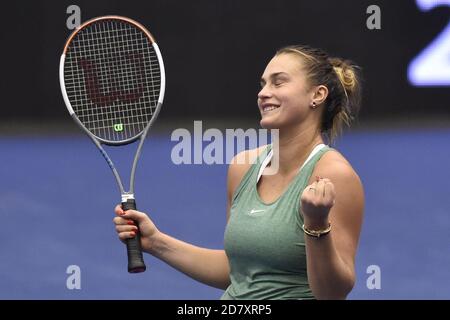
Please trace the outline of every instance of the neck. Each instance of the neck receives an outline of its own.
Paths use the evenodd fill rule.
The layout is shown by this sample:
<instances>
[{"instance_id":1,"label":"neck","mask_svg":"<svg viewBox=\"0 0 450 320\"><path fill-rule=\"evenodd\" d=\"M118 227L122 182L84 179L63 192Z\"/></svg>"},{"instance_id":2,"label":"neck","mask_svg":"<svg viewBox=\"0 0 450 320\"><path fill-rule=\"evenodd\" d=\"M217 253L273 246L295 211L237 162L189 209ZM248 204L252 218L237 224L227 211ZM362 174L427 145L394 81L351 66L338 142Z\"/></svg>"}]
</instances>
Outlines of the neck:
<instances>
[{"instance_id":1,"label":"neck","mask_svg":"<svg viewBox=\"0 0 450 320\"><path fill-rule=\"evenodd\" d=\"M297 172L300 167L305 161L316 145L323 143L322 137L317 127L312 125L301 128L297 128L294 130L284 129L280 129L278 142L274 139L273 150L274 150L273 154L272 163L278 163L278 172L283 175L287 175L293 172Z\"/></svg>"}]
</instances>

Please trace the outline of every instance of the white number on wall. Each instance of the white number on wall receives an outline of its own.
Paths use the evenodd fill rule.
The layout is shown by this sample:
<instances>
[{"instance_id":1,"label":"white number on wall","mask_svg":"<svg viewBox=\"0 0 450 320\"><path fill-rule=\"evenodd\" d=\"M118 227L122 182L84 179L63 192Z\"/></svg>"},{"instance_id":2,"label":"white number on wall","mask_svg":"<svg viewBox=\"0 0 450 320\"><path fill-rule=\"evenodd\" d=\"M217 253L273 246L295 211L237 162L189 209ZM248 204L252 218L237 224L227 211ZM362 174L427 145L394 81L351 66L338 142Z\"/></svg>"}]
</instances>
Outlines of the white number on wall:
<instances>
[{"instance_id":1,"label":"white number on wall","mask_svg":"<svg viewBox=\"0 0 450 320\"><path fill-rule=\"evenodd\" d=\"M408 78L411 84L418 86L450 86L450 21L445 29L421 52L410 63L408 70ZM447 5L445 6L450 6L450 0L416 0L417 6L423 11L428 11L438 6Z\"/></svg>"}]
</instances>

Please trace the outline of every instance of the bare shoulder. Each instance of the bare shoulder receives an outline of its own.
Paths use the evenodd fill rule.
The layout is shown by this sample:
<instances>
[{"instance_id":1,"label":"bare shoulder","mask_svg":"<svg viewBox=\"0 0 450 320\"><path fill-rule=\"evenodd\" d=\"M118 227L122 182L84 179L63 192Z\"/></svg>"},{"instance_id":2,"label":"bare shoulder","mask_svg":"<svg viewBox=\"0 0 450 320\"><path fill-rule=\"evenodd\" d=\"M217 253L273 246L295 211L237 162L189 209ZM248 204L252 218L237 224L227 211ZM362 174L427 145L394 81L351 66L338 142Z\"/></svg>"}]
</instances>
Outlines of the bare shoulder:
<instances>
[{"instance_id":1,"label":"bare shoulder","mask_svg":"<svg viewBox=\"0 0 450 320\"><path fill-rule=\"evenodd\" d=\"M317 163L310 179L310 184L314 182L316 176L330 179L334 186L336 194L336 204L332 211L336 212L341 211L346 211L346 213L351 215L350 211L353 212L354 216L361 216L363 213L365 200L363 184L359 176L347 159L339 152L335 150L332 150L325 153Z\"/></svg>"},{"instance_id":2,"label":"bare shoulder","mask_svg":"<svg viewBox=\"0 0 450 320\"><path fill-rule=\"evenodd\" d=\"M250 168L257 158L261 153L267 146L263 146L258 148L243 151L236 155L232 160L228 168L227 185L227 222L230 216L230 209L233 195L245 174Z\"/></svg>"},{"instance_id":3,"label":"bare shoulder","mask_svg":"<svg viewBox=\"0 0 450 320\"><path fill-rule=\"evenodd\" d=\"M338 151L332 150L325 153L316 165L311 178L313 181L316 176L330 179L333 184L335 192L335 204L330 212L330 219L337 227L342 229L349 228L353 231L350 232L353 240L349 242L343 241L348 244L352 243L351 247L355 248L361 226L365 203L363 185L360 178L347 159Z\"/></svg>"},{"instance_id":4,"label":"bare shoulder","mask_svg":"<svg viewBox=\"0 0 450 320\"><path fill-rule=\"evenodd\" d=\"M333 180L353 184L356 186L359 185L362 189L362 183L359 176L350 163L341 153L336 150L331 150L326 152L317 163L311 177L311 182L313 182L316 176L327 178L333 181Z\"/></svg>"},{"instance_id":5,"label":"bare shoulder","mask_svg":"<svg viewBox=\"0 0 450 320\"><path fill-rule=\"evenodd\" d=\"M229 195L232 195L242 179L245 174L250 168L253 163L255 163L256 159L267 146L263 146L258 148L243 151L236 155L232 160L229 166L228 171L228 191Z\"/></svg>"}]
</instances>

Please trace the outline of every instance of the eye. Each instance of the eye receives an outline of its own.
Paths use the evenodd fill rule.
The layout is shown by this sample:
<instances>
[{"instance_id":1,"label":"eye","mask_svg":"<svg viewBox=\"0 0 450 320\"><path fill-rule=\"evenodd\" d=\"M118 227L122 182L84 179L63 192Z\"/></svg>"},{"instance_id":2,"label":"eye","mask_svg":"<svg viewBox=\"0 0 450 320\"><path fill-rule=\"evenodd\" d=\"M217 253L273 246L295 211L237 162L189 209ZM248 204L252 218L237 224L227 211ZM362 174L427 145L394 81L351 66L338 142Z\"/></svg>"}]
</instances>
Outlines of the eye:
<instances>
[{"instance_id":1,"label":"eye","mask_svg":"<svg viewBox=\"0 0 450 320\"><path fill-rule=\"evenodd\" d=\"M283 77L278 77L273 80L273 85L276 87L278 87L286 83L287 81L287 79Z\"/></svg>"}]
</instances>

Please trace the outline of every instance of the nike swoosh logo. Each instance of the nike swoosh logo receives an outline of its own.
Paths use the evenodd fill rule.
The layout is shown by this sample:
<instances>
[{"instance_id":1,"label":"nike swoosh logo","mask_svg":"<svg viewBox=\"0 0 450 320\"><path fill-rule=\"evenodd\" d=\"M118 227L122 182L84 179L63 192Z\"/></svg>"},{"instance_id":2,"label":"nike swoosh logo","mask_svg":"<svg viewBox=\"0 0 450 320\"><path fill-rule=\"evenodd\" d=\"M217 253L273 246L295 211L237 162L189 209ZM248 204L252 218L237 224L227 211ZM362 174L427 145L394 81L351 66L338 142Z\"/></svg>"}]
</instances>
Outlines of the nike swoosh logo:
<instances>
[{"instance_id":1,"label":"nike swoosh logo","mask_svg":"<svg viewBox=\"0 0 450 320\"><path fill-rule=\"evenodd\" d=\"M263 212L266 210L258 210L252 209L250 212L250 214L255 214L256 213Z\"/></svg>"}]
</instances>

